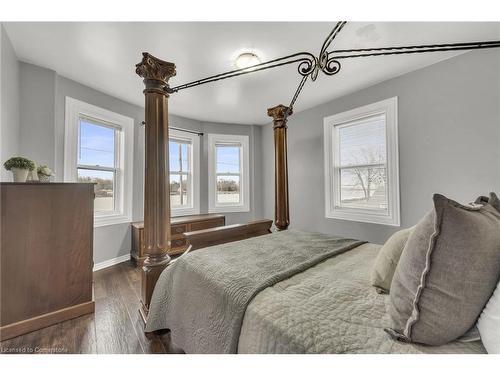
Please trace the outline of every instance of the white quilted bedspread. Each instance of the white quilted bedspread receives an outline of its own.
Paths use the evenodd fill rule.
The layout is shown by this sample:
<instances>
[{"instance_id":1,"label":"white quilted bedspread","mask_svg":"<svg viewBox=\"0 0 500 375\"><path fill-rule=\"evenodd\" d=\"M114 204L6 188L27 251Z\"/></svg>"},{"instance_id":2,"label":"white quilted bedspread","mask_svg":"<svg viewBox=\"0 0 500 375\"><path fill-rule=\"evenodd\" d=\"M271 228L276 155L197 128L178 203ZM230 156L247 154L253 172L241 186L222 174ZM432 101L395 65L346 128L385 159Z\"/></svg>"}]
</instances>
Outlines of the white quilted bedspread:
<instances>
[{"instance_id":1,"label":"white quilted bedspread","mask_svg":"<svg viewBox=\"0 0 500 375\"><path fill-rule=\"evenodd\" d=\"M166 328L170 329L173 342L189 353L236 353L241 326L247 306L260 291L305 270L329 258L359 246L363 242L355 240L299 231L284 231L198 250L178 259L175 263L163 271L157 283L152 298L146 328L147 332Z\"/></svg>"},{"instance_id":2,"label":"white quilted bedspread","mask_svg":"<svg viewBox=\"0 0 500 375\"><path fill-rule=\"evenodd\" d=\"M238 353L486 353L480 341L468 343L455 342L439 347L430 347L393 341L383 330L388 324L388 295L378 295L369 282L370 269L381 246L366 243L346 253L333 257L305 271L265 289L254 298L247 308L244 318L239 340Z\"/></svg>"}]
</instances>

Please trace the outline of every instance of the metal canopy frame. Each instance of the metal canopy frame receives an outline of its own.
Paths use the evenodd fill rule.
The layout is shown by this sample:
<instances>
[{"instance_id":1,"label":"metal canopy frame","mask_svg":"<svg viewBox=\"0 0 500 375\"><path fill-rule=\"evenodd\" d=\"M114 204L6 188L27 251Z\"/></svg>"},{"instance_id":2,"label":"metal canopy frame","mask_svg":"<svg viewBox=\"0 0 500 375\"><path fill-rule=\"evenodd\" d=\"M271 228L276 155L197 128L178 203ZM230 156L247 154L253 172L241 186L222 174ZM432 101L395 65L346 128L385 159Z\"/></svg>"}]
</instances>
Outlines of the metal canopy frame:
<instances>
[{"instance_id":1,"label":"metal canopy frame","mask_svg":"<svg viewBox=\"0 0 500 375\"><path fill-rule=\"evenodd\" d=\"M285 121L290 113L307 80L315 81L320 71L329 76L335 75L340 71L342 66L340 61L344 59L421 53L442 52L496 48L500 47L500 40L494 41L486 41L439 44L371 48L336 50L328 52L329 47L347 23L346 21L339 21L325 39L317 57L312 52L299 52L244 68L230 71L200 79L172 87L165 86L165 91L170 94L186 89L213 82L287 65L298 63L297 71L302 77L285 114Z\"/></svg>"}]
</instances>

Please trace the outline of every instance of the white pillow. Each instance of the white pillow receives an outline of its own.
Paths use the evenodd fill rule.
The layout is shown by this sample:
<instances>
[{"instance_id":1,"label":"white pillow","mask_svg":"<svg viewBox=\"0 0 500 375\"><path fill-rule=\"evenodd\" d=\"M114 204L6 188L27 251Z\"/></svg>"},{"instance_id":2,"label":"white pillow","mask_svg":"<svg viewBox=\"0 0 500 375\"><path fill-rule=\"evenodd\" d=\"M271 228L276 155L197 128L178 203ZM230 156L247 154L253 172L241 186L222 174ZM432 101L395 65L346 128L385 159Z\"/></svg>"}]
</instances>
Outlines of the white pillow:
<instances>
[{"instance_id":1,"label":"white pillow","mask_svg":"<svg viewBox=\"0 0 500 375\"><path fill-rule=\"evenodd\" d=\"M477 325L484 347L489 354L500 354L500 281L480 316Z\"/></svg>"}]
</instances>

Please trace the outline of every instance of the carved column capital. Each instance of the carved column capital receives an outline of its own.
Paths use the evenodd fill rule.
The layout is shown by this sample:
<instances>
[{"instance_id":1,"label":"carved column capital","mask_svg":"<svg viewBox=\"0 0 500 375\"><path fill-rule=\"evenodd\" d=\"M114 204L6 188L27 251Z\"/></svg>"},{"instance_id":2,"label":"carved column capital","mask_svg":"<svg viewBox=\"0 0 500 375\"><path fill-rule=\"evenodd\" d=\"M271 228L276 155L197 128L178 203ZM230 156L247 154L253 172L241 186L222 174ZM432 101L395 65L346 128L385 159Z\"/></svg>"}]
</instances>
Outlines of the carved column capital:
<instances>
[{"instance_id":1,"label":"carved column capital","mask_svg":"<svg viewBox=\"0 0 500 375\"><path fill-rule=\"evenodd\" d=\"M143 78L146 88L143 92L156 92L168 95L168 89L169 87L168 82L170 78L176 75L176 69L175 64L161 60L143 51L143 58L141 62L136 65L136 73Z\"/></svg>"},{"instance_id":2,"label":"carved column capital","mask_svg":"<svg viewBox=\"0 0 500 375\"><path fill-rule=\"evenodd\" d=\"M285 115L288 110L288 115L291 115L293 113L293 109L288 107L281 104L271 108L268 108L267 112L268 116L272 117L273 118L274 128L286 127Z\"/></svg>"}]
</instances>

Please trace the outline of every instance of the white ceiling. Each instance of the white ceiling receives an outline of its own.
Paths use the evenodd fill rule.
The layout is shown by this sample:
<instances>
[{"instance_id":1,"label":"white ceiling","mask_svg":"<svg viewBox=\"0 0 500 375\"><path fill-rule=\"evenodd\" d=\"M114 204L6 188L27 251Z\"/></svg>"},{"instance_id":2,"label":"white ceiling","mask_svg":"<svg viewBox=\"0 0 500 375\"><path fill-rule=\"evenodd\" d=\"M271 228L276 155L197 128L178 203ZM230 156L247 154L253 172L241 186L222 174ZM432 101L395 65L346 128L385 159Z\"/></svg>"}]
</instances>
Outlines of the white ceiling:
<instances>
[{"instance_id":1,"label":"white ceiling","mask_svg":"<svg viewBox=\"0 0 500 375\"><path fill-rule=\"evenodd\" d=\"M55 70L58 74L129 102L143 106L142 81L134 72L136 63L140 61L142 51L146 51L158 57L177 64L177 76L171 79L171 86L234 69L234 59L240 52L249 50L256 51L264 61L301 51L307 51L317 54L324 39L335 23L221 23L217 22L195 23L133 23L91 23L8 23L4 25L20 60ZM280 103L288 104L300 79L294 65L221 81L181 91L171 96L169 108L171 113L199 120L230 123L261 124L270 122L265 109ZM491 40L500 40L500 23L367 23L353 22L346 25L329 49L338 49ZM296 112L309 108L368 86L459 54L455 52L343 60L342 71L331 78L321 74L315 83L308 82L294 108Z\"/></svg>"}]
</instances>

